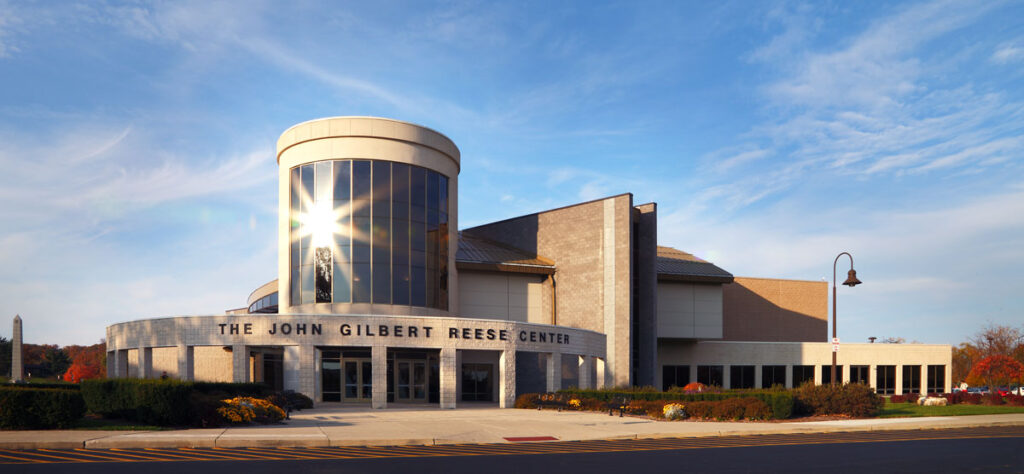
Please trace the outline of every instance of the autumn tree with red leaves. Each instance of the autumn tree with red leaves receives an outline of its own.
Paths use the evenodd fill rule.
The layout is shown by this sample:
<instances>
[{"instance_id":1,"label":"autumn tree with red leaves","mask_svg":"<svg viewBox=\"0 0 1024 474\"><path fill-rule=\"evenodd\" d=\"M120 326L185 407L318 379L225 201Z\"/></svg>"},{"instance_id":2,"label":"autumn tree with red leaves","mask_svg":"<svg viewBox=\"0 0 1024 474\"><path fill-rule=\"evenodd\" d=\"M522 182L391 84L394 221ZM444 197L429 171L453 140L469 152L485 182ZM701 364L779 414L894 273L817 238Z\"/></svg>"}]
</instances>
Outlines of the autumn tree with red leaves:
<instances>
[{"instance_id":1,"label":"autumn tree with red leaves","mask_svg":"<svg viewBox=\"0 0 1024 474\"><path fill-rule=\"evenodd\" d=\"M975 364L967 378L967 383L974 386L981 385L987 385L991 387L1018 384L1024 381L1024 364L1023 364L1008 356L1004 355L993 355L985 358Z\"/></svg>"}]
</instances>

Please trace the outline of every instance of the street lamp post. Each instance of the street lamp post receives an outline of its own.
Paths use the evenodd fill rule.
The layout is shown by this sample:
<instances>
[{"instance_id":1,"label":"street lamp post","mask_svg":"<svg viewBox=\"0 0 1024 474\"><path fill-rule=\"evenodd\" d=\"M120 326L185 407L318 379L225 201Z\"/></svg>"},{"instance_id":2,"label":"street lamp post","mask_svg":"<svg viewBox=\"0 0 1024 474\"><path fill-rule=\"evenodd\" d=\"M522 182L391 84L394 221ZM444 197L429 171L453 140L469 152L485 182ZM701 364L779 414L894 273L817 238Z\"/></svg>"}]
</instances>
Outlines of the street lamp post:
<instances>
[{"instance_id":1,"label":"street lamp post","mask_svg":"<svg viewBox=\"0 0 1024 474\"><path fill-rule=\"evenodd\" d=\"M837 294L836 287L836 266L841 255L848 255L852 266L848 272L848 278L844 281L843 285L852 287L862 283L861 281L857 279L856 272L853 268L853 261L852 256L847 252L843 252L838 255L834 261L833 270L833 291L832 300L833 304L832 313L833 318L832 325L832 336L834 345L837 337L836 322L836 298ZM836 386L837 378L837 351L834 346L832 354L831 384Z\"/></svg>"}]
</instances>

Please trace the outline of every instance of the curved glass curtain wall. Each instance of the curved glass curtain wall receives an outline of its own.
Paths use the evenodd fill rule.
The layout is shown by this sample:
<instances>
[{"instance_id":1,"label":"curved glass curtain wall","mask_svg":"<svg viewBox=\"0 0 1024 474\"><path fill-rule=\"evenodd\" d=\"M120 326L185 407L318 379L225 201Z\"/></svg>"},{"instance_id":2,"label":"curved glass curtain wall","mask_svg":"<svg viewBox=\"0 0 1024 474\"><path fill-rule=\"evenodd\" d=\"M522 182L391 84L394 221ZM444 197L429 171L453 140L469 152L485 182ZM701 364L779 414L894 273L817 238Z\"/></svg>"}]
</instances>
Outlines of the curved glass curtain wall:
<instances>
[{"instance_id":1,"label":"curved glass curtain wall","mask_svg":"<svg viewBox=\"0 0 1024 474\"><path fill-rule=\"evenodd\" d=\"M332 160L301 165L290 170L290 258L291 283L290 292L292 304L327 303L366 303L404 305L448 309L448 177L419 166L376 160Z\"/></svg>"}]
</instances>

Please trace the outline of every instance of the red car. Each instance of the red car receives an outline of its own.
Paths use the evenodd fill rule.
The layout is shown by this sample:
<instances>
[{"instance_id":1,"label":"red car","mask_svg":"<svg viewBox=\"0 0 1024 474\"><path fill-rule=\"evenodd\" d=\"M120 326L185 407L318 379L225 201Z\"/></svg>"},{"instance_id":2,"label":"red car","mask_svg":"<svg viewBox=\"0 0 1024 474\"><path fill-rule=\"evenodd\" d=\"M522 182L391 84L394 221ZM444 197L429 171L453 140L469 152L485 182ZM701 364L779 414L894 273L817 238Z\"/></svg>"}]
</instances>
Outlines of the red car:
<instances>
[{"instance_id":1,"label":"red car","mask_svg":"<svg viewBox=\"0 0 1024 474\"><path fill-rule=\"evenodd\" d=\"M1006 397L1010 395L1011 393L1009 387L998 387L994 390L1002 397Z\"/></svg>"}]
</instances>

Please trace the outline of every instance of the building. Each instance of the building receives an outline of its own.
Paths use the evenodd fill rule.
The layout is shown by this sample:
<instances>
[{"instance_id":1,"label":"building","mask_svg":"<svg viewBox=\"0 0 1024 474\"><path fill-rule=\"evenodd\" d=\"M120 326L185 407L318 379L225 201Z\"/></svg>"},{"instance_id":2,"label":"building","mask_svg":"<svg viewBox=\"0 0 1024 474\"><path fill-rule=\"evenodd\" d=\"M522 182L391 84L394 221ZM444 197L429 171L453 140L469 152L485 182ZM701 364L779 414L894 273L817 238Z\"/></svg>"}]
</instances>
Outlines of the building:
<instances>
[{"instance_id":1,"label":"building","mask_svg":"<svg viewBox=\"0 0 1024 474\"><path fill-rule=\"evenodd\" d=\"M277 144L279 171L278 279L255 289L245 307L220 315L146 319L115 324L107 328L109 376L148 377L166 374L186 380L258 381L307 394L318 402L366 403L380 409L391 403L430 403L451 409L461 402L482 401L512 407L516 393L547 391L569 386L682 385L690 381L740 388L829 380L832 345L827 343L827 283L739 277L687 253L657 244L657 205L634 203L630 193L458 230L458 182L461 154L453 142L438 132L413 124L381 118L343 117L307 121L284 131ZM883 393L949 391L951 346L844 344L840 357L842 381L865 381Z\"/></svg>"}]
</instances>

